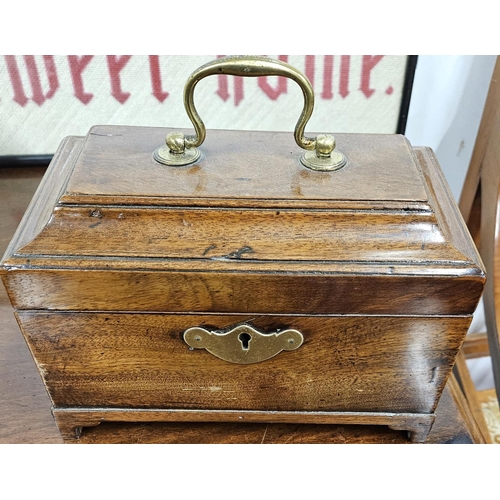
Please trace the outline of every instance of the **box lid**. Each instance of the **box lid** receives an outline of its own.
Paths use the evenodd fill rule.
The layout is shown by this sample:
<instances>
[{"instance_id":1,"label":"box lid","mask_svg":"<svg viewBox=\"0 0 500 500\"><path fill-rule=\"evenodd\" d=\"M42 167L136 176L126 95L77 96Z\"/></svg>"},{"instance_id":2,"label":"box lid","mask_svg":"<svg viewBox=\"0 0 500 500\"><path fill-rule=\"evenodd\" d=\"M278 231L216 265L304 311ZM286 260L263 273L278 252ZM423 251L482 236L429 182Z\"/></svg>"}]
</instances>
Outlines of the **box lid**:
<instances>
[{"instance_id":1,"label":"box lid","mask_svg":"<svg viewBox=\"0 0 500 500\"><path fill-rule=\"evenodd\" d=\"M347 165L338 171L320 172L307 169L299 161L301 151L289 133L209 131L197 163L179 168L159 164L151 154L163 141L169 129L141 127L99 126L92 128L86 138L69 138L63 143L27 215L4 258L3 271L64 270L158 272L239 273L248 276L330 276L467 278L462 289L471 295L457 309L441 301L439 306L427 308L424 313L471 312L478 302L484 280L482 264L433 155L427 148L412 148L407 139L399 135L336 134L337 148L347 157ZM321 307L301 305L309 312L341 312L338 300L334 308L323 299ZM410 285L407 281L391 281L392 292L405 295ZM253 310L251 303L232 303L235 310ZM86 304L80 300L81 307L105 307L109 303ZM391 305L382 306L380 297L376 311L391 310ZM39 305L19 298L20 307ZM356 312L369 310L360 302Z\"/></svg>"},{"instance_id":2,"label":"box lid","mask_svg":"<svg viewBox=\"0 0 500 500\"><path fill-rule=\"evenodd\" d=\"M209 132L201 148L202 158L194 164L182 167L169 167L154 160L152 153L164 141L169 129L155 128L98 126L90 129L60 202L66 204L84 203L95 204L244 207L356 208L361 207L371 209L382 207L405 209L421 208L428 209L428 195L408 140L402 135L362 134L336 134L337 148L348 158L348 166L333 172L314 171L304 167L299 160L301 151L290 133L247 132L214 130Z\"/></svg>"}]
</instances>

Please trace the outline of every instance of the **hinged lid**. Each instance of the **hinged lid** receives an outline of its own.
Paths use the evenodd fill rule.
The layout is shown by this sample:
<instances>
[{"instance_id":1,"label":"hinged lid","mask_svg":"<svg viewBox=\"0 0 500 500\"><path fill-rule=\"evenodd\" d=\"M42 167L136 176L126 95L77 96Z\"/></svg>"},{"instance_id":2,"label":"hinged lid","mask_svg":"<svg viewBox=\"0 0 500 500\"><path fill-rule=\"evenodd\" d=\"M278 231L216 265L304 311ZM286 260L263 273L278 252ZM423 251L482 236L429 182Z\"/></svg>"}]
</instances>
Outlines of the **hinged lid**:
<instances>
[{"instance_id":1,"label":"hinged lid","mask_svg":"<svg viewBox=\"0 0 500 500\"><path fill-rule=\"evenodd\" d=\"M406 138L394 135L338 135L337 141L348 159L346 167L331 173L308 170L298 161L297 148L286 133L240 132L216 131L210 133L200 159L192 166L174 167L159 164L151 157L154 147L166 133L165 129L108 126L92 128L85 140L72 170L52 213L46 212L42 230L33 241L26 241L16 255L114 258L111 267L120 266L120 258L235 260L291 263L307 262L320 271L339 264L417 265L447 267L475 266L472 249L459 239L467 234L462 230L455 236L450 225L450 214L440 217L443 210L425 182L426 178ZM447 193L446 210L455 210Z\"/></svg>"},{"instance_id":2,"label":"hinged lid","mask_svg":"<svg viewBox=\"0 0 500 500\"><path fill-rule=\"evenodd\" d=\"M210 131L201 149L201 158L192 165L177 167L163 165L154 160L152 152L170 130L161 128L97 126L92 128L86 138L70 179L60 200L62 204L134 205L187 206L315 208L371 209L388 208L400 210L430 210L428 197L421 173L410 145L404 136L375 134L336 134L337 149L344 151L348 164L340 170L322 172L308 169L299 162L300 150L289 133L244 132L240 131Z\"/></svg>"},{"instance_id":3,"label":"hinged lid","mask_svg":"<svg viewBox=\"0 0 500 500\"><path fill-rule=\"evenodd\" d=\"M294 140L290 133L211 131L205 136L193 120L197 136L188 136L180 142L200 148L186 166L166 166L158 155L185 154L159 151L166 134L173 140L169 129L114 126L94 126L85 139L72 137L63 142L4 259L3 270L15 291L14 303L20 308L180 310L205 311L312 313L469 314L476 308L485 278L482 264L431 150L424 148L413 149L402 135L338 134L331 155L338 150L344 159L329 171L309 169L299 147L315 148L319 163L331 161L322 156L331 136L304 137L299 119ZM40 286L40 298L26 291ZM94 283L87 292L82 282ZM49 294L48 279L56 290ZM185 137L176 131L173 138Z\"/></svg>"}]
</instances>

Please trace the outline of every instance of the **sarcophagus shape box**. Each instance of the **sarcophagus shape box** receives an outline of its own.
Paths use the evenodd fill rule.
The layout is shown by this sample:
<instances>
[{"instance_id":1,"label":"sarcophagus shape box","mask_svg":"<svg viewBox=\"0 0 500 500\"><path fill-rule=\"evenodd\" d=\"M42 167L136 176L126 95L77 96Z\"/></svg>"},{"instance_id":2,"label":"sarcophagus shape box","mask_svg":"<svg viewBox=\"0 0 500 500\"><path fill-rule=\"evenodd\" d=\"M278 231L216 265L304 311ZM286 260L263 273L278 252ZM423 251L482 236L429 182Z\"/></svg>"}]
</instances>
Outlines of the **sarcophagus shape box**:
<instances>
[{"instance_id":1,"label":"sarcophagus shape box","mask_svg":"<svg viewBox=\"0 0 500 500\"><path fill-rule=\"evenodd\" d=\"M0 270L17 318L52 401L54 417L66 436L103 421L211 421L381 424L409 431L414 441L424 441L433 421L436 408L486 281L482 264L433 154L427 147L413 148L403 136L351 134L304 136L304 127L312 111L312 90L303 76L284 63L260 58L225 58L196 70L186 85L186 107L195 127L195 136L156 127L94 126L86 137L68 137L62 142L3 260ZM302 87L306 103L294 133L223 131L206 131L194 108L194 87L202 77L222 72L250 76L269 74L289 76Z\"/></svg>"}]
</instances>

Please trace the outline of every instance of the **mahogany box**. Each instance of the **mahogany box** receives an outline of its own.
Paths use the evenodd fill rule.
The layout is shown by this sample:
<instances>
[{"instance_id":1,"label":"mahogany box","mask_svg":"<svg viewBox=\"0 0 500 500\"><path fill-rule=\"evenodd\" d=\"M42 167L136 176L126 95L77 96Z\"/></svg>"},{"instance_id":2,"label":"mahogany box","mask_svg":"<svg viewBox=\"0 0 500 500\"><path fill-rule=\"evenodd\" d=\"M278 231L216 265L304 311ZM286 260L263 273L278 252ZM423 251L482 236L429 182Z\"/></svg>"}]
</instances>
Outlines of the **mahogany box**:
<instances>
[{"instance_id":1,"label":"mahogany box","mask_svg":"<svg viewBox=\"0 0 500 500\"><path fill-rule=\"evenodd\" d=\"M1 263L0 271L20 326L50 396L56 420L63 435L79 435L81 428L105 421L200 421L378 424L409 431L412 441L424 441L433 423L434 412L486 282L483 266L431 149L411 146L402 135L337 134L333 142L329 136L303 137L304 124L292 133L223 131L200 129L189 89L186 94L197 136L173 132L166 147L160 147L170 129L120 126L95 126L86 137L68 137L62 142ZM259 57L242 71L230 57L205 72L226 71L235 74L283 74ZM313 148L312 167L302 158L299 142ZM165 164L187 156L188 165ZM334 156L333 166L324 166Z\"/></svg>"}]
</instances>

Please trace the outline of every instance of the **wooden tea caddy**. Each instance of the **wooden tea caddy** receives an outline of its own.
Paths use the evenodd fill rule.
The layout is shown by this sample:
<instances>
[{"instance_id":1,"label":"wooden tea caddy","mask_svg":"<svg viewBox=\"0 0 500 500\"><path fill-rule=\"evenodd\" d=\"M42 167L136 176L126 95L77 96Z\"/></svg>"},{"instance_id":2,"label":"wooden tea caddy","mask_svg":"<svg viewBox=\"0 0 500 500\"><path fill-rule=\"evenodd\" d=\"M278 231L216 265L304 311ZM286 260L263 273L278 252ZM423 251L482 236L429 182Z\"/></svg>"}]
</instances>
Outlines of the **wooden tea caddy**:
<instances>
[{"instance_id":1,"label":"wooden tea caddy","mask_svg":"<svg viewBox=\"0 0 500 500\"><path fill-rule=\"evenodd\" d=\"M401 135L338 134L304 138L304 130L313 108L313 90L304 76L287 64L263 58L232 58L217 60L195 71L186 84L185 105L197 133L193 136L163 128L96 126L84 137L67 137L61 144L4 257L0 269L18 321L51 398L54 416L63 436L77 438L82 428L106 421L278 422L386 425L409 432L412 441L423 442L432 426L436 407L483 290L486 273L431 149L414 147ZM205 136L205 128L194 107L194 87L202 77L223 72L242 76L281 75L296 80L304 93L304 106L295 134L239 131L211 131ZM167 134L167 146L159 147Z\"/></svg>"}]
</instances>

